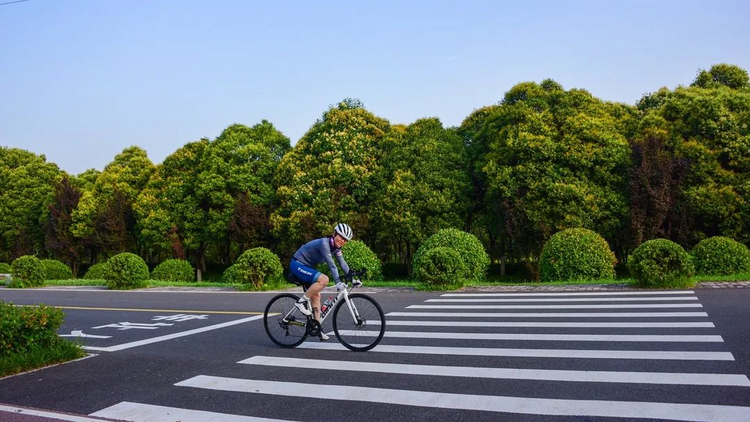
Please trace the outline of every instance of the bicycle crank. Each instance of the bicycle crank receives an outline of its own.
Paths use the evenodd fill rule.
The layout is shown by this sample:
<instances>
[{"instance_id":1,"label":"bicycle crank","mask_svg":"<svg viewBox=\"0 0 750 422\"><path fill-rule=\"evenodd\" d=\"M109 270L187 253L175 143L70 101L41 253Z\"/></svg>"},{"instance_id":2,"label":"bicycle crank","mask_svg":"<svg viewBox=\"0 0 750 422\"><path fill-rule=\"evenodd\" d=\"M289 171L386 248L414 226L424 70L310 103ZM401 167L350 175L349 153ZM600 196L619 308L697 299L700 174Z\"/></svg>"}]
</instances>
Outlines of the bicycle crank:
<instances>
[{"instance_id":1,"label":"bicycle crank","mask_svg":"<svg viewBox=\"0 0 750 422\"><path fill-rule=\"evenodd\" d=\"M306 326L306 330L309 336L315 337L319 335L321 331L321 326L320 322L314 319L309 319L307 322Z\"/></svg>"}]
</instances>

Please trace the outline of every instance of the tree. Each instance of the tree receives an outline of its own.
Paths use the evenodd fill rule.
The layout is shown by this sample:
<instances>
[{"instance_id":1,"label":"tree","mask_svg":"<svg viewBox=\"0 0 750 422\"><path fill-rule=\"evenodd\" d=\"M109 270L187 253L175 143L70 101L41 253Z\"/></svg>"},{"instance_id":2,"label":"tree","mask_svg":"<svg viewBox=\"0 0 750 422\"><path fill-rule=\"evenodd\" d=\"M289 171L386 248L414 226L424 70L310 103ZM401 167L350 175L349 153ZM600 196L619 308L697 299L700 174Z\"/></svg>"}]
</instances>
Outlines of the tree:
<instances>
[{"instance_id":1,"label":"tree","mask_svg":"<svg viewBox=\"0 0 750 422\"><path fill-rule=\"evenodd\" d=\"M349 100L327 110L290 152L281 160L275 180L280 207L271 214L272 232L281 242L281 255L286 258L303 242L321 234L330 233L335 223L343 221L351 225L359 238L366 238L371 235L369 213L375 182L373 175L377 172L381 155L380 143L390 128L389 122L366 111L356 100Z\"/></svg>"},{"instance_id":2,"label":"tree","mask_svg":"<svg viewBox=\"0 0 750 422\"><path fill-rule=\"evenodd\" d=\"M20 256L38 253L44 249L44 234L42 228L47 217L47 205L52 202L55 184L62 178L63 174L55 164L46 162L46 158L21 149L0 147L0 217L0 261L8 262Z\"/></svg>"},{"instance_id":3,"label":"tree","mask_svg":"<svg viewBox=\"0 0 750 422\"><path fill-rule=\"evenodd\" d=\"M706 88L717 88L724 86L733 89L741 89L750 88L750 79L746 70L734 65L724 64L717 64L712 66L709 71L701 70L694 81L691 86Z\"/></svg>"},{"instance_id":4,"label":"tree","mask_svg":"<svg viewBox=\"0 0 750 422\"><path fill-rule=\"evenodd\" d=\"M77 275L78 267L82 253L81 244L73 236L70 230L72 223L72 213L76 209L82 194L80 190L71 183L69 177L65 176L56 184L54 198L48 206L49 217L45 229L45 249L53 256L64 262L71 268L73 275Z\"/></svg>"}]
</instances>

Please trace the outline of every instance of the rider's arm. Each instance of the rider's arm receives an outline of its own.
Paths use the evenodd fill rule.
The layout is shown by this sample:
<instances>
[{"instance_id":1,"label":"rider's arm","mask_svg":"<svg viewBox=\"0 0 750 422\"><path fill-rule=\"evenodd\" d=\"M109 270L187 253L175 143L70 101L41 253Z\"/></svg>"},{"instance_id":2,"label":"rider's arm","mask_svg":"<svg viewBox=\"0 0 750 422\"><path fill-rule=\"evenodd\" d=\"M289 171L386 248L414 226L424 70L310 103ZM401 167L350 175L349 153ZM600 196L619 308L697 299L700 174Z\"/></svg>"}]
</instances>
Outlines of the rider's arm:
<instances>
[{"instance_id":1,"label":"rider's arm","mask_svg":"<svg viewBox=\"0 0 750 422\"><path fill-rule=\"evenodd\" d=\"M336 283L341 282L338 270L333 260L331 251L329 246L327 242L323 242L322 247L323 245L323 252L322 254L331 272L332 280ZM348 272L348 266L345 268L341 268ZM341 264L341 260L337 257L337 258ZM340 250L337 251L340 253Z\"/></svg>"},{"instance_id":2,"label":"rider's arm","mask_svg":"<svg viewBox=\"0 0 750 422\"><path fill-rule=\"evenodd\" d=\"M349 274L350 270L349 266L348 265L344 259L342 251L340 249L334 253L341 268L344 274Z\"/></svg>"}]
</instances>

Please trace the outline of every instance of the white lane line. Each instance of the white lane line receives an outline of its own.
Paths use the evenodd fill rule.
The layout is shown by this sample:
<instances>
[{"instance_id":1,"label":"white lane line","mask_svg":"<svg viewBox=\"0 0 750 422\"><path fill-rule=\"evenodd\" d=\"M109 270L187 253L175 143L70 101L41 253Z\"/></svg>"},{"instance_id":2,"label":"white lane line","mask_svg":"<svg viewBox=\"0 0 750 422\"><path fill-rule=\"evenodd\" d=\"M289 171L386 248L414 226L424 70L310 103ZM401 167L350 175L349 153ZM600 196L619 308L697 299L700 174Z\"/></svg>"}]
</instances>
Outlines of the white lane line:
<instances>
[{"instance_id":1,"label":"white lane line","mask_svg":"<svg viewBox=\"0 0 750 422\"><path fill-rule=\"evenodd\" d=\"M180 386L225 391L293 397L307 397L311 391L323 391L325 399L381 403L434 408L484 411L541 415L551 415L638 418L680 420L690 421L699 420L729 422L745 422L750 420L750 407L696 404L589 400L575 400L460 394L334 385L309 384L298 382L280 382L216 377L200 375L181 382L174 385Z\"/></svg>"},{"instance_id":2,"label":"white lane line","mask_svg":"<svg viewBox=\"0 0 750 422\"><path fill-rule=\"evenodd\" d=\"M704 385L750 387L750 379L743 374L678 373L594 371L582 371L481 367L442 366L403 364L377 363L354 361L305 359L262 356L255 356L238 362L244 364L294 368L313 368L330 370L437 376L499 379L533 380L579 382L626 383L684 385Z\"/></svg>"},{"instance_id":3,"label":"white lane line","mask_svg":"<svg viewBox=\"0 0 750 422\"><path fill-rule=\"evenodd\" d=\"M408 309L612 309L635 308L702 308L702 304L698 303L672 304L616 304L594 305L589 304L579 305L412 305L405 307Z\"/></svg>"},{"instance_id":4,"label":"white lane line","mask_svg":"<svg viewBox=\"0 0 750 422\"><path fill-rule=\"evenodd\" d=\"M387 322L387 326L429 326L452 327L475 327L479 328L490 327L496 328L499 327L558 328L716 328L712 322L635 322L631 323L623 322L495 322L479 321L475 322L459 321L398 320L390 319ZM368 321L367 323L371 325L380 325L380 321Z\"/></svg>"},{"instance_id":5,"label":"white lane line","mask_svg":"<svg viewBox=\"0 0 750 422\"><path fill-rule=\"evenodd\" d=\"M22 408L4 405L0 405L0 420L6 420L2 413L11 413L15 415L21 415L41 417L50 418L55 421L82 422L103 422L102 420L83 416L79 416L62 413ZM10 421L15 419L6 419Z\"/></svg>"},{"instance_id":6,"label":"white lane line","mask_svg":"<svg viewBox=\"0 0 750 422\"><path fill-rule=\"evenodd\" d=\"M208 326L186 331L127 343L106 347L100 347L84 346L83 348L86 350L109 352L117 351L154 343L160 342L205 332L219 329L248 322L264 318L263 315L257 315L255 316Z\"/></svg>"},{"instance_id":7,"label":"white lane line","mask_svg":"<svg viewBox=\"0 0 750 422\"><path fill-rule=\"evenodd\" d=\"M444 303L457 302L480 303L495 303L536 302L634 302L663 301L667 302L672 301L697 301L698 297L692 296L690 297L642 297L594 298L546 298L542 299L534 298L517 299L505 298L477 298L465 299L461 298L441 299L428 299L424 302L436 303L434 302Z\"/></svg>"},{"instance_id":8,"label":"white lane line","mask_svg":"<svg viewBox=\"0 0 750 422\"><path fill-rule=\"evenodd\" d=\"M586 350L564 349L524 349L502 348L477 348L385 345L381 344L370 350L373 352L440 355L480 356L503 357L519 357L536 358L540 357L559 358L608 359L659 360L681 360L734 361L733 355L729 352L664 351L622 350ZM334 350L348 351L343 345L336 343L326 343L306 342L296 347L301 349Z\"/></svg>"},{"instance_id":9,"label":"white lane line","mask_svg":"<svg viewBox=\"0 0 750 422\"><path fill-rule=\"evenodd\" d=\"M678 295L682 294L687 295L694 294L694 291L652 291L647 292L580 292L550 293L518 292L520 293L450 293L442 294L441 297L509 297L532 296L610 296L628 296L651 295Z\"/></svg>"},{"instance_id":10,"label":"white lane line","mask_svg":"<svg viewBox=\"0 0 750 422\"><path fill-rule=\"evenodd\" d=\"M503 318L507 317L518 318L660 318L683 317L708 317L707 312L615 312L599 313L595 312L587 313L556 313L552 312L546 313L464 313L439 312L389 312L386 316L428 317L461 317L484 318Z\"/></svg>"},{"instance_id":11,"label":"white lane line","mask_svg":"<svg viewBox=\"0 0 750 422\"><path fill-rule=\"evenodd\" d=\"M153 405L130 402L125 401L91 414L93 416L124 421L141 422L173 422L177 421L184 422L286 422L281 420L229 414Z\"/></svg>"},{"instance_id":12,"label":"white lane line","mask_svg":"<svg viewBox=\"0 0 750 422\"><path fill-rule=\"evenodd\" d=\"M464 340L504 340L527 341L568 341L591 342L708 342L720 343L724 341L720 335L599 335L577 334L531 334L497 333L437 332L407 332L385 331L385 337L392 338L406 338ZM341 335L379 336L380 331L368 331L340 330Z\"/></svg>"}]
</instances>

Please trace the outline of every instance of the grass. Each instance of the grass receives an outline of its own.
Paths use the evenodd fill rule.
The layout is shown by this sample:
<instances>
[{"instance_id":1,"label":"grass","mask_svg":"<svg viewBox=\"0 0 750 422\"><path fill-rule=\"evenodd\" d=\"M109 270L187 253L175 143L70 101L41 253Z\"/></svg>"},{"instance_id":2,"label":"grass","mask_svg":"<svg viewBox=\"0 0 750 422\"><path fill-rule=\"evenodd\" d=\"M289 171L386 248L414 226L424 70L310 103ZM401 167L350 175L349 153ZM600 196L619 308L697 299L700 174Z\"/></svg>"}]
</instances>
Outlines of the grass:
<instances>
[{"instance_id":1,"label":"grass","mask_svg":"<svg viewBox=\"0 0 750 422\"><path fill-rule=\"evenodd\" d=\"M68 341L58 337L51 346L45 347L35 347L24 353L16 353L0 357L0 377L11 375L18 373L84 357L85 353L79 344Z\"/></svg>"}]
</instances>

